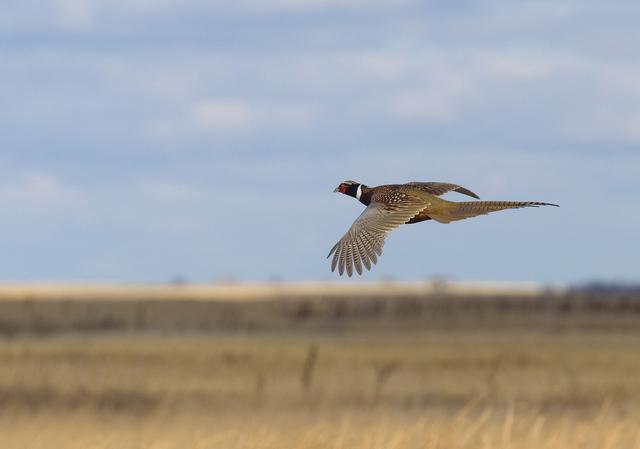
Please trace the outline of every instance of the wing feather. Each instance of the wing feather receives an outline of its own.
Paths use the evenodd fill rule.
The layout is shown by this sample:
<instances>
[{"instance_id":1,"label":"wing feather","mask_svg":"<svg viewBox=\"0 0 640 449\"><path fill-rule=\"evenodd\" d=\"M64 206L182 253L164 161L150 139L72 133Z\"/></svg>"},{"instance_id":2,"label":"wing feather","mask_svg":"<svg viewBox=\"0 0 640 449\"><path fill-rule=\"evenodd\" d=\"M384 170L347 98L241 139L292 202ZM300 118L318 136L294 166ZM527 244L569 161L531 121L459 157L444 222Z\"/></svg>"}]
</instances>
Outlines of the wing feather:
<instances>
[{"instance_id":1,"label":"wing feather","mask_svg":"<svg viewBox=\"0 0 640 449\"><path fill-rule=\"evenodd\" d=\"M361 244L363 250L361 254L362 256L362 261L366 269L369 270L371 269L371 261L370 252L371 250L366 241L366 240L363 233L360 237Z\"/></svg>"},{"instance_id":2,"label":"wing feather","mask_svg":"<svg viewBox=\"0 0 640 449\"><path fill-rule=\"evenodd\" d=\"M429 205L423 198L414 197L405 193L399 193L401 200L393 204L389 204L372 200L370 204L354 222L348 231L334 246L327 257L333 256L331 266L332 271L337 270L341 276L345 271L350 278L353 274L354 268L358 274L362 274L363 267L370 271L372 265L377 263L378 257L382 255L382 251L387 233L408 221Z\"/></svg>"},{"instance_id":3,"label":"wing feather","mask_svg":"<svg viewBox=\"0 0 640 449\"><path fill-rule=\"evenodd\" d=\"M353 253L354 246L352 241L351 244L346 246L346 271L348 276L351 277L353 273L352 266L354 254Z\"/></svg>"},{"instance_id":4,"label":"wing feather","mask_svg":"<svg viewBox=\"0 0 640 449\"><path fill-rule=\"evenodd\" d=\"M450 183L434 182L410 182L406 184L428 193L438 196L442 195L448 192L453 191L478 199L481 199L478 195L471 191L459 185L454 184Z\"/></svg>"}]
</instances>

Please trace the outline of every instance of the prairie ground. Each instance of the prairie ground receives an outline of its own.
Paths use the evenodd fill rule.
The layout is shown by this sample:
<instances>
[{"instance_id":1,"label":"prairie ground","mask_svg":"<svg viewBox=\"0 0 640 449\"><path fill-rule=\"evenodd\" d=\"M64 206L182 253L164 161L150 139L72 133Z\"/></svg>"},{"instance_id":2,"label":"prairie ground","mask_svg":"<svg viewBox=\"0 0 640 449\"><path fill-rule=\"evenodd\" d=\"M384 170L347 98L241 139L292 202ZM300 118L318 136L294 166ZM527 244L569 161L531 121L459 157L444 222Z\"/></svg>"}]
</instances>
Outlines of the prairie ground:
<instances>
[{"instance_id":1,"label":"prairie ground","mask_svg":"<svg viewBox=\"0 0 640 449\"><path fill-rule=\"evenodd\" d=\"M76 336L40 338L19 337L0 341L0 437L2 448L280 448L444 448L610 448L640 448L640 333L590 332L539 333L522 331L470 332L458 331L373 333L185 336Z\"/></svg>"}]
</instances>

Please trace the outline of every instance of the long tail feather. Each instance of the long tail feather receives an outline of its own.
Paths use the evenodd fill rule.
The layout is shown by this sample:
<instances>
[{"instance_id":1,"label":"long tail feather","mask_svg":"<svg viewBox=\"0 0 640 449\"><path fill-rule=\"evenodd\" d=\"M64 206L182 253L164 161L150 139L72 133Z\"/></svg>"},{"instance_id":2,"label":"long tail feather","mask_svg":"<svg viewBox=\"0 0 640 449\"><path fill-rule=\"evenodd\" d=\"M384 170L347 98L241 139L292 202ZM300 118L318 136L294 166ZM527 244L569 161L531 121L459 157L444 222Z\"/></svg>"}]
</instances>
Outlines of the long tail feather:
<instances>
[{"instance_id":1,"label":"long tail feather","mask_svg":"<svg viewBox=\"0 0 640 449\"><path fill-rule=\"evenodd\" d=\"M560 207L556 204L540 202L525 202L503 201L479 201L475 202L463 202L451 203L451 206L443 209L433 214L430 214L431 218L441 223L447 223L468 218L508 209L515 209L529 207L549 206Z\"/></svg>"}]
</instances>

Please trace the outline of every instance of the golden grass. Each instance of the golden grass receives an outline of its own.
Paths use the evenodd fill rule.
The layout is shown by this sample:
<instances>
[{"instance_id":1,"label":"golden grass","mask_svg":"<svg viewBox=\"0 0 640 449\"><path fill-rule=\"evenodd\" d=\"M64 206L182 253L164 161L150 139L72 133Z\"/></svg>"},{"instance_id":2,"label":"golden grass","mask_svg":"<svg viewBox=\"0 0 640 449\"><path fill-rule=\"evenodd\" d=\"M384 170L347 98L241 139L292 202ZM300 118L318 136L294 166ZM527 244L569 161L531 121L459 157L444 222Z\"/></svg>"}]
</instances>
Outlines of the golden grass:
<instances>
[{"instance_id":1,"label":"golden grass","mask_svg":"<svg viewBox=\"0 0 640 449\"><path fill-rule=\"evenodd\" d=\"M353 334L338 336L283 335L275 336L159 337L111 337L0 340L0 446L10 448L275 448L363 449L368 448L520 448L524 449L619 448L640 448L640 335L571 333L554 335L517 332L474 333L426 332L407 334Z\"/></svg>"},{"instance_id":2,"label":"golden grass","mask_svg":"<svg viewBox=\"0 0 640 449\"><path fill-rule=\"evenodd\" d=\"M549 417L544 414L519 411L496 412L490 408L483 408L472 416L462 416L437 414L352 412L329 415L325 413L278 413L259 411L243 415L221 416L196 414L176 415L167 411L138 419L115 416L91 415L75 413L60 416L40 415L26 417L12 416L0 422L3 447L100 448L301 448L361 449L368 448L408 449L419 448L523 448L530 449L611 448L632 449L638 447L638 416L596 418L592 419L582 418L570 413Z\"/></svg>"}]
</instances>

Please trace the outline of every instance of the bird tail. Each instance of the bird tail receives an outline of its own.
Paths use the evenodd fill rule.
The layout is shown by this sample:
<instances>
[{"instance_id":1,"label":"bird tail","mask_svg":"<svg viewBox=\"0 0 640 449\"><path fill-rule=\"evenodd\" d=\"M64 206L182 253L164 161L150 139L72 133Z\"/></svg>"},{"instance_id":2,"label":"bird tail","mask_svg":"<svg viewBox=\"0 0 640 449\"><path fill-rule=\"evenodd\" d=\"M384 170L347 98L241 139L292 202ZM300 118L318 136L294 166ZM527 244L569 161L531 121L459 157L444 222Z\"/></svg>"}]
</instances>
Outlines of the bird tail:
<instances>
[{"instance_id":1,"label":"bird tail","mask_svg":"<svg viewBox=\"0 0 640 449\"><path fill-rule=\"evenodd\" d=\"M508 209L516 209L528 207L551 206L559 207L557 204L538 202L491 201L477 201L475 202L449 202L447 206L433 213L430 213L429 216L440 223L447 223L468 218Z\"/></svg>"}]
</instances>

